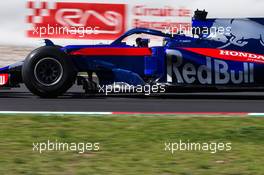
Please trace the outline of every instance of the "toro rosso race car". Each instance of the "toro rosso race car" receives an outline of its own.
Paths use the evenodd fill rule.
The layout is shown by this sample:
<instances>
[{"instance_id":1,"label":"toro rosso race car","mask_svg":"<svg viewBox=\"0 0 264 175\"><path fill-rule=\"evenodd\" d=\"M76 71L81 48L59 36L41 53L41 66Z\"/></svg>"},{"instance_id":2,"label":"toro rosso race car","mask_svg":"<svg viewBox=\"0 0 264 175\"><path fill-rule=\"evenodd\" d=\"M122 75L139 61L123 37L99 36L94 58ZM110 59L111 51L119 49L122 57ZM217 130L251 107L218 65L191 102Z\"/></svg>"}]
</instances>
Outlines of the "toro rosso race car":
<instances>
[{"instance_id":1,"label":"toro rosso race car","mask_svg":"<svg viewBox=\"0 0 264 175\"><path fill-rule=\"evenodd\" d=\"M140 28L136 28L128 31L110 44L106 45L72 45L61 47L54 44L49 40L45 40L46 45L31 52L24 61L6 67L0 68L0 88L13 88L18 87L22 82L33 94L43 97L56 97L63 94L76 82L84 87L86 92L98 92L98 87L120 83L136 86L153 85L161 85L175 92L181 92L182 90L201 91L211 91L230 90L235 91L254 90L264 90L264 19L258 18L232 19L206 19L207 12L197 10L192 21L192 35L188 36L181 33L165 32L150 29ZM163 38L163 45L157 46L149 47L149 39L145 38L137 38L134 45L130 45L125 42L127 37L139 34L157 36ZM94 81L93 76L96 75L98 82ZM86 72L86 77L79 72Z\"/></svg>"}]
</instances>

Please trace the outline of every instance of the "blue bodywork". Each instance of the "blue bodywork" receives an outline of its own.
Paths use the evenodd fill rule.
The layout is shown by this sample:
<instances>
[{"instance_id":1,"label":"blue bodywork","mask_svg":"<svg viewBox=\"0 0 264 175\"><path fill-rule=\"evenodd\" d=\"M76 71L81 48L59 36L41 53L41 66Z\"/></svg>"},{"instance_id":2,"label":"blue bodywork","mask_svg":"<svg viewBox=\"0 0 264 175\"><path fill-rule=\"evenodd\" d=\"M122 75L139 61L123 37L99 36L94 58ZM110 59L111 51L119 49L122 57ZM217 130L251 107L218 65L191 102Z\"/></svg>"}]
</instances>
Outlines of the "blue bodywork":
<instances>
[{"instance_id":1,"label":"blue bodywork","mask_svg":"<svg viewBox=\"0 0 264 175\"><path fill-rule=\"evenodd\" d=\"M91 71L96 72L99 77L101 84L111 84L115 82L122 82L127 83L133 85L143 85L146 83L145 78L163 78L164 80L164 75L166 75L166 65L165 47L158 46L156 47L151 47L152 55L150 56L121 56L123 55L117 56L78 56L73 59L76 66L80 72ZM130 46L122 41L127 37L136 34L147 34L157 36L161 36L165 38L171 38L171 35L163 33L159 31L143 28L136 28L127 32L109 45L70 45L61 49L68 53L74 52L84 48L106 48L104 49L118 48L122 49L127 48L134 48L137 46ZM106 77L105 71L108 71L108 76L110 72L111 77ZM97 69L100 68L100 70Z\"/></svg>"}]
</instances>

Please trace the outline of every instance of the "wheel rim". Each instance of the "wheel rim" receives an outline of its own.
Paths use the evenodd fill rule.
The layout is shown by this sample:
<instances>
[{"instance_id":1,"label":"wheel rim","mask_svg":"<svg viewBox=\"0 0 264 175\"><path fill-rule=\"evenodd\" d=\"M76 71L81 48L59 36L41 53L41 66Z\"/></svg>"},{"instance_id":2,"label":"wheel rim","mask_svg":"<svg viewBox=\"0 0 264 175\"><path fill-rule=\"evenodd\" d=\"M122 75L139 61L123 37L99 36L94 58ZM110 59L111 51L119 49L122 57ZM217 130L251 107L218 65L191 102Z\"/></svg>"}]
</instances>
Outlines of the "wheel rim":
<instances>
[{"instance_id":1,"label":"wheel rim","mask_svg":"<svg viewBox=\"0 0 264 175\"><path fill-rule=\"evenodd\" d=\"M52 86L58 83L61 79L63 75L63 70L62 66L60 62L53 58L42 58L44 59L39 60L36 65L34 69L34 75L36 79L38 82L39 83L45 86Z\"/></svg>"}]
</instances>

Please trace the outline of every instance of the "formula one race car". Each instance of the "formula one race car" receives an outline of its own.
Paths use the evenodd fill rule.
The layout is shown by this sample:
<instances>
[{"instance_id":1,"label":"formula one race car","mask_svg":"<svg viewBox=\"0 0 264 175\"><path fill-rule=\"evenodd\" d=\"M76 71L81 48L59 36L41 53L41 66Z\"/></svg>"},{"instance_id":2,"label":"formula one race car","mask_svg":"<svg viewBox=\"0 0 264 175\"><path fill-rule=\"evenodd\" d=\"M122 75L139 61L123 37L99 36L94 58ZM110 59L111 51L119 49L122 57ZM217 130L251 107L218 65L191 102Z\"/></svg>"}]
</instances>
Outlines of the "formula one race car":
<instances>
[{"instance_id":1,"label":"formula one race car","mask_svg":"<svg viewBox=\"0 0 264 175\"><path fill-rule=\"evenodd\" d=\"M180 92L183 90L199 91L230 90L234 91L253 90L264 90L264 19L258 18L234 19L206 19L207 12L197 10L193 18L191 36L186 35L172 27L170 32L163 32L150 29L141 28L137 28L130 30L108 45L70 45L65 47L61 47L54 44L49 40L45 40L46 46L38 48L30 53L24 61L5 67L0 69L0 87L11 88L18 87L22 82L33 93L41 97L56 97L63 94L77 81L78 85L82 85L87 92L97 92L99 87L116 84L123 84L136 86L155 85L163 86L175 92ZM136 38L135 45L130 45L125 42L128 36L140 34L162 37L164 42L159 46L149 47L149 39L145 38ZM79 72L86 72L86 77ZM95 74L98 81L93 80Z\"/></svg>"}]
</instances>

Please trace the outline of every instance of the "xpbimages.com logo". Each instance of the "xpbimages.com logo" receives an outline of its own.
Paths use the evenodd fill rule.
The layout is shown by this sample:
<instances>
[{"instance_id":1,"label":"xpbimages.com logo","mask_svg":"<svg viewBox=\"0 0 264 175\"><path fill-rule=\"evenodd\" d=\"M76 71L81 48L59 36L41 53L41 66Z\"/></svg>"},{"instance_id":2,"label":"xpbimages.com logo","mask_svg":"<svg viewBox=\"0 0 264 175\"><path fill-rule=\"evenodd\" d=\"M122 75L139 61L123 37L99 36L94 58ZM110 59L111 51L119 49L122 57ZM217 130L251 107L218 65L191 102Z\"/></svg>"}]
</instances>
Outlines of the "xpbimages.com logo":
<instances>
[{"instance_id":1,"label":"xpbimages.com logo","mask_svg":"<svg viewBox=\"0 0 264 175\"><path fill-rule=\"evenodd\" d=\"M77 142L72 142L70 143L54 141L47 140L46 142L37 142L32 144L32 150L33 152L37 152L41 154L45 152L67 152L76 152L80 154L82 154L86 152L95 151L99 151L100 149L100 143L81 142L75 143Z\"/></svg>"}]
</instances>

